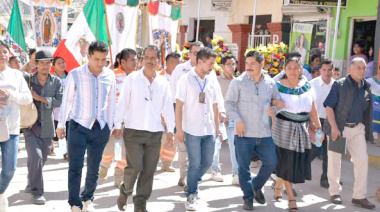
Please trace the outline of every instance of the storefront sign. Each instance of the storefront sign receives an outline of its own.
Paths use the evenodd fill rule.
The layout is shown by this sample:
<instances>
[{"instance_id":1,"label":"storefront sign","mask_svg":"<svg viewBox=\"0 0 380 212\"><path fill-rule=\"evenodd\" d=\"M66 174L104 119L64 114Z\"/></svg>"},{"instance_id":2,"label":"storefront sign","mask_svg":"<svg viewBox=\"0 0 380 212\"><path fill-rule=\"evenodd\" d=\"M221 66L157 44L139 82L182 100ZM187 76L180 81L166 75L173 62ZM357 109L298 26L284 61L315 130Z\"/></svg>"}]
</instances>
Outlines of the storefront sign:
<instances>
[{"instance_id":1,"label":"storefront sign","mask_svg":"<svg viewBox=\"0 0 380 212\"><path fill-rule=\"evenodd\" d=\"M211 11L228 11L231 6L232 2L232 0L211 0Z\"/></svg>"},{"instance_id":2,"label":"storefront sign","mask_svg":"<svg viewBox=\"0 0 380 212\"><path fill-rule=\"evenodd\" d=\"M310 6L327 7L337 7L338 1L339 0L285 0L284 3L284 5L305 5ZM342 0L341 2L342 6L341 4L342 7L346 7L347 3L347 0Z\"/></svg>"},{"instance_id":3,"label":"storefront sign","mask_svg":"<svg viewBox=\"0 0 380 212\"><path fill-rule=\"evenodd\" d=\"M301 60L302 64L304 64L308 63L308 54L309 54L312 35L313 27L314 25L311 24L295 23L294 22L291 34L290 51L293 52L299 52L301 55Z\"/></svg>"}]
</instances>

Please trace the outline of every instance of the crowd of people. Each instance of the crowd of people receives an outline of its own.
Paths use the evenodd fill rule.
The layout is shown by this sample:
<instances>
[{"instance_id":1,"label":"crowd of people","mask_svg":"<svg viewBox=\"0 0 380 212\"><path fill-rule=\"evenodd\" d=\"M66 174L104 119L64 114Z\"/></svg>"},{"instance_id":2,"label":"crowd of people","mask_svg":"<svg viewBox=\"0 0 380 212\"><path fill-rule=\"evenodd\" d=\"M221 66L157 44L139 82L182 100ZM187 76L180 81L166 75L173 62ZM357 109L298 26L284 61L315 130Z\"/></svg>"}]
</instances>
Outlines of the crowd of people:
<instances>
[{"instance_id":1,"label":"crowd of people","mask_svg":"<svg viewBox=\"0 0 380 212\"><path fill-rule=\"evenodd\" d=\"M33 204L45 205L43 171L48 155L54 152L54 142L65 137L67 142L67 154L63 155L68 161L68 201L72 212L94 211L93 202L98 180L105 181L112 161L116 160L115 144L122 142L121 155L116 164L114 185L121 190L115 204L123 212L126 208L128 198L133 198L134 212L147 212L146 205L152 192L154 175L160 159L162 171L175 172L172 163L177 151L180 169L178 185L183 187L187 197L185 208L189 211L196 211L199 191L198 185L207 171L211 168L211 179L219 182L224 181L219 160L222 141L227 139L232 167L232 184L240 186L243 193L243 210L253 210L253 200L260 204L267 203L262 188L270 177L275 181L272 186L275 202L283 201L282 192L287 194L289 211L294 212L298 211L296 195L293 184L299 184L311 179L311 163L317 156L323 159L320 186L328 189L330 200L333 204L342 204L341 193L341 154L329 149L329 144L344 136L354 165L355 180L351 203L367 209L374 209L375 205L367 200L368 168L367 142L373 142L373 132L380 132L380 79L378 75L366 80L367 61L359 56L350 59L347 76L340 79L331 60L322 60L320 52L310 52L310 64L303 66L300 52L290 52L287 57L284 70L273 79L264 71L264 54L252 51L245 55L245 71L235 77L237 60L229 54L220 60L223 71L218 77L213 69L218 54L198 41L189 46L189 61L182 63L179 53L171 53L166 56L166 66L157 71L161 55L159 48L151 44L143 50L140 64L137 51L126 48L117 55L113 71L107 67L108 48L105 43L98 41L91 43L88 50L88 63L67 73L64 58L54 57L47 51L30 50L30 61L22 67L19 58L9 56L10 52L6 43L0 41L0 132L6 136L1 135L2 165L0 184L0 212L5 211L9 204L4 193L10 183L16 168L20 126L20 107L34 103L38 113L37 121L29 128L22 129L25 139L28 173L25 191L31 194ZM262 164L257 176L251 177L252 158L257 158ZM87 151L87 169L84 188L81 193L82 170Z\"/></svg>"}]
</instances>

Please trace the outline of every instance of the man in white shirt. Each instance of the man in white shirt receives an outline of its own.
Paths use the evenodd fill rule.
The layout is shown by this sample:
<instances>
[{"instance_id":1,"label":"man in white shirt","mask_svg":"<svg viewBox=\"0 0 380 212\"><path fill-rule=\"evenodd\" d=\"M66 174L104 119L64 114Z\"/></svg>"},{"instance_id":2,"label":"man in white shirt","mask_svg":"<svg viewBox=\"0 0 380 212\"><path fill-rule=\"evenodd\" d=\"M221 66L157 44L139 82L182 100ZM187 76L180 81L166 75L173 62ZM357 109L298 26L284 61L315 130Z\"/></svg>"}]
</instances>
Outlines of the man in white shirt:
<instances>
[{"instance_id":1,"label":"man in white shirt","mask_svg":"<svg viewBox=\"0 0 380 212\"><path fill-rule=\"evenodd\" d=\"M182 76L190 71L190 69L196 65L196 56L197 54L204 46L202 42L195 42L190 45L189 50L189 61L186 62L178 65L174 70L169 80L171 90L173 97L173 102L175 105L176 101L175 96L176 94L178 82L181 76ZM179 187L180 186L185 186L186 184L185 180L187 172L188 166L188 159L187 161L188 156L186 151L186 147L183 143L179 142L178 143L178 162L180 166L180 178L178 182Z\"/></svg>"},{"instance_id":2,"label":"man in white shirt","mask_svg":"<svg viewBox=\"0 0 380 212\"><path fill-rule=\"evenodd\" d=\"M188 73L180 78L176 94L176 127L177 131L176 138L181 143L185 143L189 158L189 167L187 175L187 195L186 210L196 210L196 202L198 190L198 182L210 167L212 163L215 146L215 135L222 139L219 128L218 97L217 82L209 78L208 74L212 71L217 56L215 52L208 48L203 48L198 52L196 57L197 65Z\"/></svg>"},{"instance_id":3,"label":"man in white shirt","mask_svg":"<svg viewBox=\"0 0 380 212\"><path fill-rule=\"evenodd\" d=\"M165 132L163 132L162 140L161 141L161 153L160 157L161 161L161 169L162 171L171 172L175 172L175 170L172 166L172 163L174 159L176 152L177 142L174 143L174 145L169 145L167 142L167 129L166 124L163 119L162 121L162 125L163 124L165 128ZM177 52L172 52L167 55L165 59L166 63L166 69L163 69L160 73L160 75L164 76L169 82L171 75L176 67L180 62L180 54L176 53Z\"/></svg>"},{"instance_id":4,"label":"man in white shirt","mask_svg":"<svg viewBox=\"0 0 380 212\"><path fill-rule=\"evenodd\" d=\"M122 137L122 123L124 122L123 136L128 164L124 171L124 179L120 189L120 194L117 200L118 209L124 212L127 202L128 196L132 195L134 186L137 180L136 194L133 198L135 212L146 212L146 202L150 196L152 191L154 173L156 169L160 153L162 133L165 129L161 122L161 113L168 129L167 139L169 144L173 145L174 115L174 111L172 103L172 97L169 84L165 78L157 73L155 69L159 61L160 55L160 50L155 46L151 45L144 48L144 67L140 70L128 75L124 82L117 107L114 123L114 133L115 138Z\"/></svg>"},{"instance_id":5,"label":"man in white shirt","mask_svg":"<svg viewBox=\"0 0 380 212\"><path fill-rule=\"evenodd\" d=\"M274 77L272 78L276 81L277 81L281 80L284 76L285 74L285 70L283 70ZM297 52L293 52L289 53L286 57L287 59L289 58L296 57L300 59L301 58L301 54ZM304 68L303 68L302 72L302 76L303 74L309 81L313 79L312 75Z\"/></svg>"},{"instance_id":6,"label":"man in white shirt","mask_svg":"<svg viewBox=\"0 0 380 212\"><path fill-rule=\"evenodd\" d=\"M165 59L166 64L166 68L160 71L160 75L164 76L168 81L169 81L174 70L180 63L180 61L181 55L175 52L172 52L167 55Z\"/></svg>"},{"instance_id":7,"label":"man in white shirt","mask_svg":"<svg viewBox=\"0 0 380 212\"><path fill-rule=\"evenodd\" d=\"M334 67L333 61L327 59L323 61L319 70L320 76L311 80L310 83L315 93L316 98L315 102L322 127L323 130L323 125L326 120L326 109L323 104L328 95L329 94L333 84L336 81L332 78L332 74ZM322 174L320 180L320 186L325 188L329 188L329 185L327 175L328 158L327 157L327 144L326 140L322 143L322 147L317 148L314 144L313 146L311 160L315 159L321 152L323 157Z\"/></svg>"}]
</instances>

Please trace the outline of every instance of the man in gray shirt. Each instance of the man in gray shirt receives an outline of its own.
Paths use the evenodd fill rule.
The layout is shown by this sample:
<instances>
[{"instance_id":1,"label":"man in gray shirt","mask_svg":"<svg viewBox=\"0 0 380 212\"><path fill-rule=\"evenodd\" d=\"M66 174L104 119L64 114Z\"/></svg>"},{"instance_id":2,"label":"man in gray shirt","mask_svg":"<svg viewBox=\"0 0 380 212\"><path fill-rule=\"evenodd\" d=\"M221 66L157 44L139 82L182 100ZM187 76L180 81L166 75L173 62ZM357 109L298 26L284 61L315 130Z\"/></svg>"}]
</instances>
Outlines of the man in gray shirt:
<instances>
[{"instance_id":1,"label":"man in gray shirt","mask_svg":"<svg viewBox=\"0 0 380 212\"><path fill-rule=\"evenodd\" d=\"M265 204L265 199L261 190L264 185L276 166L276 152L275 145L271 137L270 116L274 115L273 109L269 107L272 100L281 104L276 84L274 80L262 70L264 63L264 55L258 52L250 52L246 55L245 64L246 71L240 76L232 81L229 86L225 102L225 107L230 120L235 123L235 146L237 159L239 167L239 180L240 186L244 194L243 198L244 202L243 209L248 210L253 210L253 197L259 204ZM251 155L253 151L259 156L263 164L257 176L252 179L249 166L251 159Z\"/></svg>"},{"instance_id":2,"label":"man in gray shirt","mask_svg":"<svg viewBox=\"0 0 380 212\"><path fill-rule=\"evenodd\" d=\"M52 144L51 140L55 136L53 112L54 112L54 108L61 106L63 90L61 81L58 77L54 76L49 73L52 65L52 54L45 50L43 50L36 53L36 58L37 72L30 74L25 74L25 78L28 84L30 84L33 101L38 111L38 118L34 125L29 129L24 129L23 132L25 139L25 146L28 156L27 160L28 176L27 174L28 182L25 192L32 194L32 204L42 205L45 204L46 200L43 196L44 192L43 174L42 170L47 160L47 156L51 151Z\"/></svg>"}]
</instances>

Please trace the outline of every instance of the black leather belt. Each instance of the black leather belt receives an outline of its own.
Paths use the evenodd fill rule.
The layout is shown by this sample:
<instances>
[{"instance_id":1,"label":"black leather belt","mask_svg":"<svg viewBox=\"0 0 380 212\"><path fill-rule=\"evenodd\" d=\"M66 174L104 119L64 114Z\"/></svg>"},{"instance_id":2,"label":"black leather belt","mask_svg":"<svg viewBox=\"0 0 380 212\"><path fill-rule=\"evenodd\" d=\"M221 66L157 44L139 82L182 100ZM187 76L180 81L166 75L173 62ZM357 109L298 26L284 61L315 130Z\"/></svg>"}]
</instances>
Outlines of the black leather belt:
<instances>
[{"instance_id":1,"label":"black leather belt","mask_svg":"<svg viewBox=\"0 0 380 212\"><path fill-rule=\"evenodd\" d=\"M354 128L359 125L359 122L354 122L356 123L346 123L345 126L350 128Z\"/></svg>"}]
</instances>

